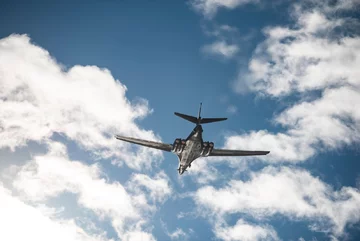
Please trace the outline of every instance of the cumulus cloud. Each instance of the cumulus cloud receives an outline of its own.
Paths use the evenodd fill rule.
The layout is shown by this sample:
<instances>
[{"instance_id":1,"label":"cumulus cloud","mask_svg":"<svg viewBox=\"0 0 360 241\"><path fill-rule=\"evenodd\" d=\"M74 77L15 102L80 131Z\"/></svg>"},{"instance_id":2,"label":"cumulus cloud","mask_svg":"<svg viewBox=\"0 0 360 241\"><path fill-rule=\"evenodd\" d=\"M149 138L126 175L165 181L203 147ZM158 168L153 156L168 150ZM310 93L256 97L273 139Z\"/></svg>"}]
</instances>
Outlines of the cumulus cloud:
<instances>
[{"instance_id":1,"label":"cumulus cloud","mask_svg":"<svg viewBox=\"0 0 360 241\"><path fill-rule=\"evenodd\" d=\"M257 241L264 240L271 241L280 240L276 232L272 227L256 225L248 223L240 219L235 225L230 227L228 226L222 226L218 225L215 229L215 235L222 240L227 241L237 241L235 240L244 241Z\"/></svg>"},{"instance_id":2,"label":"cumulus cloud","mask_svg":"<svg viewBox=\"0 0 360 241\"><path fill-rule=\"evenodd\" d=\"M265 40L257 46L249 62L247 71L241 70L234 86L237 92L252 91L262 98L269 98L290 101L284 110L274 115L273 123L285 130L277 133L266 130L254 131L243 134L233 134L226 136L224 147L229 149L270 150L270 154L259 159L272 163L305 161L322 151L335 150L344 146L349 146L360 141L360 112L355 103L360 103L360 77L359 67L360 54L359 21L346 14L358 8L359 1L304 1L292 5L290 13L295 23L287 26L273 26L264 28ZM327 233L329 238L334 240L345 235L347 226L359 222L360 193L358 188L346 187L336 190L304 170L291 167L269 167L257 172L251 172L249 181L233 180L223 187L204 186L197 191L193 197L201 214L210 215L209 219L212 224L214 233L222 240L244 240L279 239L273 228L249 223L241 219L233 226L229 226L224 220L235 214L250 216L260 222L265 222L279 215L285 216L292 221L305 221L310 223L309 229ZM231 164L236 162L229 158L209 159L209 163L227 161ZM255 235L250 237L239 231L248 228ZM236 159L237 163L242 164L247 163ZM257 233L270 236L256 236Z\"/></svg>"},{"instance_id":3,"label":"cumulus cloud","mask_svg":"<svg viewBox=\"0 0 360 241\"><path fill-rule=\"evenodd\" d=\"M260 1L258 0L191 0L190 3L193 8L197 11L203 14L205 18L212 18L217 12L219 8L222 8L233 9L239 6L244 5L251 3L257 3Z\"/></svg>"},{"instance_id":4,"label":"cumulus cloud","mask_svg":"<svg viewBox=\"0 0 360 241\"><path fill-rule=\"evenodd\" d=\"M303 5L294 4L292 13L296 21L295 25L288 27L277 26L264 28L264 32L266 39L263 43L259 44L249 64L249 72L245 79L246 82L252 90L276 97L292 94L294 92L302 92L346 85L359 87L359 69L355 66L359 65L360 45L359 37L356 32L350 30L348 26L358 25L357 20L341 15L335 13L341 10L346 12L350 9L349 4L355 9L359 3L355 1L337 1L335 5L330 5L329 1L317 1L313 8L308 8L305 0Z\"/></svg>"},{"instance_id":5,"label":"cumulus cloud","mask_svg":"<svg viewBox=\"0 0 360 241\"><path fill-rule=\"evenodd\" d=\"M173 232L169 234L169 237L173 240L184 240L188 238L188 236L182 229L178 228Z\"/></svg>"},{"instance_id":6,"label":"cumulus cloud","mask_svg":"<svg viewBox=\"0 0 360 241\"><path fill-rule=\"evenodd\" d=\"M341 36L334 39L329 36L321 33L325 31L330 32L334 30L337 26L341 27L347 21L334 20L326 19L325 14L315 11L303 13L298 20L298 29L294 29L283 27L275 27L266 29L265 33L267 37L266 41L259 46L249 64L250 73L245 79L251 90L260 92L274 97L288 95L294 92L304 92L314 90L321 90L328 87L334 87L347 85L359 88L359 82L358 77L360 72L358 70L360 50L359 37Z\"/></svg>"},{"instance_id":7,"label":"cumulus cloud","mask_svg":"<svg viewBox=\"0 0 360 241\"><path fill-rule=\"evenodd\" d=\"M166 223L161 220L160 221L161 225L166 235L172 240L188 240L190 235L188 234L192 234L194 232L191 228L186 232L182 229L181 228L177 228L173 231L171 232L169 231L167 226Z\"/></svg>"},{"instance_id":8,"label":"cumulus cloud","mask_svg":"<svg viewBox=\"0 0 360 241\"><path fill-rule=\"evenodd\" d=\"M228 185L217 189L211 186L205 186L198 190L194 195L194 199L201 210L207 210L215 215L228 215L236 213L243 213L251 215L259 220L266 217L271 217L278 213L291 219L300 220L309 220L312 224L310 228L318 231L329 232L339 236L343 235L346 225L359 222L360 202L360 193L358 189L349 187L344 187L339 190L335 190L330 186L313 176L307 171L298 169L269 167L257 172L251 173L251 177L249 181L234 180L230 181Z\"/></svg>"},{"instance_id":9,"label":"cumulus cloud","mask_svg":"<svg viewBox=\"0 0 360 241\"><path fill-rule=\"evenodd\" d=\"M360 141L360 112L354 103L360 103L360 74L358 66L360 65L360 38L357 32L351 27L359 24L357 20L350 17L341 17L346 13L359 6L357 1L337 1L335 5L325 1L306 1L302 4L294 4L292 14L296 21L294 26L284 27L279 26L267 27L264 31L266 40L257 47L249 63L249 70L247 74L243 72L235 84L239 91L245 87L263 97L280 98L301 93L301 98L293 103L289 103L289 107L274 117L274 123L284 128L285 132L273 133L265 130L239 135L231 135L226 138L226 148L266 148L272 153L263 160L293 162L303 161L324 150L334 150ZM309 2L313 7L309 8Z\"/></svg>"},{"instance_id":10,"label":"cumulus cloud","mask_svg":"<svg viewBox=\"0 0 360 241\"><path fill-rule=\"evenodd\" d=\"M219 176L219 173L217 169L210 165L209 164L209 159L201 158L199 158L191 164L191 171L189 171L189 175L198 183L200 184L204 184L218 180Z\"/></svg>"},{"instance_id":11,"label":"cumulus cloud","mask_svg":"<svg viewBox=\"0 0 360 241\"><path fill-rule=\"evenodd\" d=\"M9 241L28 240L34 240L43 241L50 240L59 241L63 240L76 241L104 241L109 240L104 233L95 233L89 232L77 225L74 219L62 219L54 217L45 214L39 210L25 203L12 194L10 190L5 188L0 182L0 209L1 213L0 218L0 225L2 229L0 233L0 239Z\"/></svg>"},{"instance_id":12,"label":"cumulus cloud","mask_svg":"<svg viewBox=\"0 0 360 241\"><path fill-rule=\"evenodd\" d=\"M9 148L14 151L16 147L24 146L29 141L43 143L51 139L54 133L60 134L69 140L73 141L82 148L91 152L99 158L112 158L114 163L121 164L125 162L129 167L138 170L151 167L151 163L162 158L161 152L153 149L137 148L138 152L133 152L128 144L117 141L113 135L118 133L148 139L159 140L152 131L147 131L140 128L135 124L135 120L144 117L151 112L146 100L141 99L137 102L130 102L125 96L127 88L112 76L109 70L99 68L95 66L76 66L66 69L60 64L44 49L31 43L27 35L14 35L0 39L0 148Z\"/></svg>"},{"instance_id":13,"label":"cumulus cloud","mask_svg":"<svg viewBox=\"0 0 360 241\"><path fill-rule=\"evenodd\" d=\"M142 174L136 175L131 179L131 185L125 186L116 181L112 182L108 181L99 164L87 165L78 161L69 160L67 154L64 144L53 142L49 144L49 152L44 155L37 155L23 166L18 167L12 182L13 187L18 191L21 198L26 201L30 201L36 203L45 203L49 198L56 197L65 192L73 193L77 195L77 204L82 207L93 211L100 219L109 218L114 229L119 237L125 240L136 240L140 237L144 240L154 240L153 235L144 229L148 216L155 210L155 206L160 199L162 202L171 191L167 181L165 174L160 174L154 179ZM148 188L148 193L138 191L141 186Z\"/></svg>"},{"instance_id":14,"label":"cumulus cloud","mask_svg":"<svg viewBox=\"0 0 360 241\"><path fill-rule=\"evenodd\" d=\"M123 238L124 241L134 241L138 240L149 241L155 241L155 238L150 234L146 232L138 231L133 231L125 234Z\"/></svg>"},{"instance_id":15,"label":"cumulus cloud","mask_svg":"<svg viewBox=\"0 0 360 241\"><path fill-rule=\"evenodd\" d=\"M232 105L229 105L226 110L226 112L230 114L234 114L237 113L238 110L236 106Z\"/></svg>"},{"instance_id":16,"label":"cumulus cloud","mask_svg":"<svg viewBox=\"0 0 360 241\"><path fill-rule=\"evenodd\" d=\"M36 240L107 240L106 232L100 229L94 228L93 217L98 222L109 221L117 236L122 240L155 240L149 227L148 220L157 208L157 204L163 203L172 192L167 175L162 172L154 177L150 177L144 174L134 174L124 186L117 181L110 181L100 163L88 164L70 158L67 149L68 141L72 141L81 149L100 159L111 158L113 164L125 164L136 170L147 170L162 158L161 151L143 148L135 148L125 143L119 142L112 136L117 133L148 139L159 140L152 131L143 130L134 123L136 119L143 118L151 112L146 100L141 99L136 102L131 102L125 97L126 87L113 77L109 70L91 66L75 66L67 69L56 61L46 50L31 43L29 36L15 34L0 40L0 150L7 148L17 155L17 148L26 147L30 141L47 148L46 153L32 153L28 159L21 157L23 162L15 164L10 158L8 167L2 171L1 178L8 186L13 188L14 195L4 187L0 191L0 208L6 210L0 219L9 232L1 232L0 239L17 240L28 238ZM77 197L74 204L57 210L47 204L65 193L71 193ZM73 210L85 210L95 215L66 219L62 218L67 207Z\"/></svg>"},{"instance_id":17,"label":"cumulus cloud","mask_svg":"<svg viewBox=\"0 0 360 241\"><path fill-rule=\"evenodd\" d=\"M224 41L217 41L213 43L208 45L203 46L202 51L207 54L220 56L228 59L234 57L237 53L239 51L239 47L237 45L233 44L229 44Z\"/></svg>"},{"instance_id":18,"label":"cumulus cloud","mask_svg":"<svg viewBox=\"0 0 360 241\"><path fill-rule=\"evenodd\" d=\"M162 202L167 199L172 192L171 187L170 187L168 178L164 172L161 172L158 174L153 178L150 178L150 177L144 174L134 174L131 178L128 185L130 188L139 193L143 193L142 187L146 189L146 190L149 194L150 198L155 202L155 201Z\"/></svg>"},{"instance_id":19,"label":"cumulus cloud","mask_svg":"<svg viewBox=\"0 0 360 241\"><path fill-rule=\"evenodd\" d=\"M233 59L238 56L241 50L239 46L244 44L244 36L241 36L237 28L232 26L226 25L221 25L212 23L210 24L203 24L202 29L205 35L213 39L212 42L201 47L201 52L206 55L211 56L218 57L223 60Z\"/></svg>"}]
</instances>

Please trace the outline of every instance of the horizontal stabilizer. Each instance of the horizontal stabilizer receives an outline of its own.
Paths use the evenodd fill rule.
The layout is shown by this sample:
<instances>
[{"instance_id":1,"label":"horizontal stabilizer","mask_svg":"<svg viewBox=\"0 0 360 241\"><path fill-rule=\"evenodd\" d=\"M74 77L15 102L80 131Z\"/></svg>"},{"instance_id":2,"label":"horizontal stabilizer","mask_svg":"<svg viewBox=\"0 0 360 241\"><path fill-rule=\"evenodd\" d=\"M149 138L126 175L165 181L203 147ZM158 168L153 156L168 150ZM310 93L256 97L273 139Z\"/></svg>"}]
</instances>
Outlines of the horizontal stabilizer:
<instances>
[{"instance_id":1,"label":"horizontal stabilizer","mask_svg":"<svg viewBox=\"0 0 360 241\"><path fill-rule=\"evenodd\" d=\"M202 124L215 122L227 120L227 118L202 118L201 120L200 118L200 123Z\"/></svg>"},{"instance_id":2,"label":"horizontal stabilizer","mask_svg":"<svg viewBox=\"0 0 360 241\"><path fill-rule=\"evenodd\" d=\"M198 123L198 119L196 117L183 114L176 112L174 114L193 123L197 124Z\"/></svg>"},{"instance_id":3,"label":"horizontal stabilizer","mask_svg":"<svg viewBox=\"0 0 360 241\"><path fill-rule=\"evenodd\" d=\"M183 114L176 112L174 114L193 123L198 124L203 124L215 122L227 120L227 118L201 118L200 116L200 119L196 118L196 117Z\"/></svg>"}]
</instances>

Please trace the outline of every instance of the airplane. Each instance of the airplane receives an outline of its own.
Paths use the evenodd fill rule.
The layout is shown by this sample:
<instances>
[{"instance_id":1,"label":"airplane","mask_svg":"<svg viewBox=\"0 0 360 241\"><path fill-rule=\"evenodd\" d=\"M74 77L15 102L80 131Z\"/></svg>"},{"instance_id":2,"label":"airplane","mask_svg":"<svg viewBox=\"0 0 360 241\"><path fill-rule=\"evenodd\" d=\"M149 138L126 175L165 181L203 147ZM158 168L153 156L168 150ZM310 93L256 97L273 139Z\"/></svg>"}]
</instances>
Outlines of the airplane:
<instances>
[{"instance_id":1,"label":"airplane","mask_svg":"<svg viewBox=\"0 0 360 241\"><path fill-rule=\"evenodd\" d=\"M200 103L200 109L199 107L198 117L191 116L183 114L176 112L174 112L175 115L180 117L197 125L196 126L186 139L176 138L173 144L169 144L145 140L117 135L114 135L116 139L124 141L131 143L140 145L165 151L174 153L178 156L179 164L178 171L181 176L187 169L191 167L191 163L196 159L200 157L217 156L246 156L267 155L270 151L260 151L238 150L216 149L214 147L214 143L209 141L204 142L202 136L203 129L201 124L216 122L227 120L227 118L201 118L201 111L202 103Z\"/></svg>"}]
</instances>

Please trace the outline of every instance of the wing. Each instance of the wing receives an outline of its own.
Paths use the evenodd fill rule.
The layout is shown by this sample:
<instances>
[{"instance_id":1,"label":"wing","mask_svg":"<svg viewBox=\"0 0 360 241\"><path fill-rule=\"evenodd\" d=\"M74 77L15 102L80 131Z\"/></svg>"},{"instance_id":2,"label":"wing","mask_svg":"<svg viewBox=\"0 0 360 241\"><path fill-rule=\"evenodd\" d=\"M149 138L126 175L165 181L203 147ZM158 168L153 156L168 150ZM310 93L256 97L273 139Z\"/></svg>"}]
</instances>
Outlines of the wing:
<instances>
[{"instance_id":1,"label":"wing","mask_svg":"<svg viewBox=\"0 0 360 241\"><path fill-rule=\"evenodd\" d=\"M239 150L235 150L217 149L213 149L210 154L209 156L251 156L262 155L266 155L271 152L267 151L255 151Z\"/></svg>"},{"instance_id":2,"label":"wing","mask_svg":"<svg viewBox=\"0 0 360 241\"><path fill-rule=\"evenodd\" d=\"M158 142L151 141L134 138L121 136L120 135L116 135L115 137L116 139L132 143L144 146L161 150L170 152L172 148L172 145Z\"/></svg>"}]
</instances>

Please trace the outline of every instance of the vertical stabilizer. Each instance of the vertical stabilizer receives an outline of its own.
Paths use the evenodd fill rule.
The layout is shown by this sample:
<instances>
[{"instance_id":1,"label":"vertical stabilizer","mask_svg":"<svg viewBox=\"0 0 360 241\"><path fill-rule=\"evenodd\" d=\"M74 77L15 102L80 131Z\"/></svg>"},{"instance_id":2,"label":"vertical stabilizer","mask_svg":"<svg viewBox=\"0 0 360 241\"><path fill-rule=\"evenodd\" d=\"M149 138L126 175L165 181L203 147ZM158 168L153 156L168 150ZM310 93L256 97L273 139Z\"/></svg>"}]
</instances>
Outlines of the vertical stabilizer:
<instances>
[{"instance_id":1,"label":"vertical stabilizer","mask_svg":"<svg viewBox=\"0 0 360 241\"><path fill-rule=\"evenodd\" d=\"M201 118L201 113L202 103L200 103L200 105L198 115L198 120L202 119Z\"/></svg>"}]
</instances>

